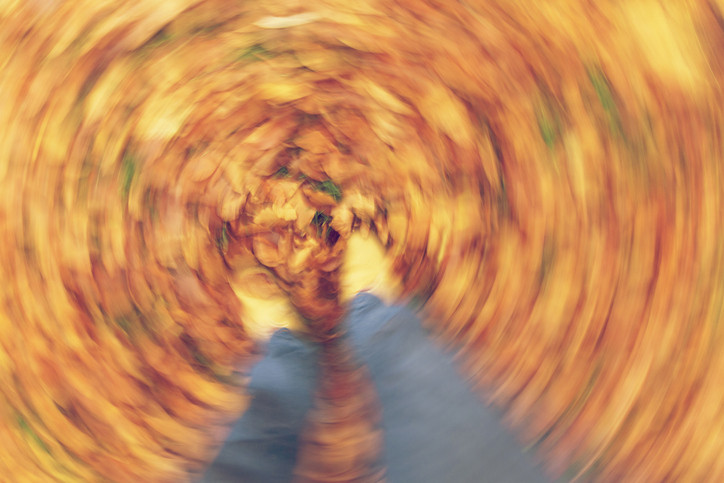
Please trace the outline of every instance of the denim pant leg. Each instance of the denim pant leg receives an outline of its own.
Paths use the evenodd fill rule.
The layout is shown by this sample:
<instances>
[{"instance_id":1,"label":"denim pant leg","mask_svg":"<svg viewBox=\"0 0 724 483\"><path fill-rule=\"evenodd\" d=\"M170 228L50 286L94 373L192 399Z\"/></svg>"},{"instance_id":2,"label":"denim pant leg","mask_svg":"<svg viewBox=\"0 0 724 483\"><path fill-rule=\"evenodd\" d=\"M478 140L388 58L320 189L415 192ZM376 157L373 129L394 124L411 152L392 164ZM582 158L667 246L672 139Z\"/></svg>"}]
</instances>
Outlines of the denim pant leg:
<instances>
[{"instance_id":1,"label":"denim pant leg","mask_svg":"<svg viewBox=\"0 0 724 483\"><path fill-rule=\"evenodd\" d=\"M388 481L395 483L438 483L443 482L466 483L519 483L548 481L530 454L524 454L512 435L500 424L500 414L482 403L454 366L452 356L433 344L417 318L410 310L399 307L388 307L371 294L361 294L354 299L346 325L349 339L359 359L367 365L381 401Z\"/></svg>"},{"instance_id":2,"label":"denim pant leg","mask_svg":"<svg viewBox=\"0 0 724 483\"><path fill-rule=\"evenodd\" d=\"M248 483L285 483L291 481L293 469L296 462L298 439L307 415L312 406L314 393L317 387L319 367L319 353L316 345L298 339L289 330L283 329L274 334L269 343L267 355L252 369L249 390L252 397L250 406L235 425L216 459L205 473L202 482L211 483L243 482Z\"/></svg>"}]
</instances>

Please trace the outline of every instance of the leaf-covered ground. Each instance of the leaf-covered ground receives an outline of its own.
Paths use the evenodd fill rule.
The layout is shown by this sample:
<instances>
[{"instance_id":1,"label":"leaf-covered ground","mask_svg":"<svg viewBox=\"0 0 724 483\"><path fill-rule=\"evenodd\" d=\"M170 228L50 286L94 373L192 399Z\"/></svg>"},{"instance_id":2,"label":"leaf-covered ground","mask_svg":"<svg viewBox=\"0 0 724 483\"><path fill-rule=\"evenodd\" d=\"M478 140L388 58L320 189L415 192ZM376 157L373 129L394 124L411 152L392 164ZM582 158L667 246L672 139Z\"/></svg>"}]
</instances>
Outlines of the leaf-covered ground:
<instances>
[{"instance_id":1,"label":"leaf-covered ground","mask_svg":"<svg viewBox=\"0 0 724 483\"><path fill-rule=\"evenodd\" d=\"M719 481L724 479L724 363L722 207L724 3L720 0L597 2L319 0L228 1L216 0L0 0L0 326L0 474L12 481L183 481L198 473L213 456L230 421L246 408L245 371L262 354L264 342L277 327L288 326L326 344L328 384L322 385L314 418L340 418L329 407L336 385L359 386L357 419L375 419L374 394L364 376L346 364L336 341L338 323L353 292L368 288L389 301L409 302L423 310L440 341L459 350L461 370L507 413L510 426L542 457L553 476L614 481ZM298 476L326 481L315 464L331 456L304 449ZM347 446L345 455L378 451L373 444ZM352 424L365 442L375 425Z\"/></svg>"}]
</instances>

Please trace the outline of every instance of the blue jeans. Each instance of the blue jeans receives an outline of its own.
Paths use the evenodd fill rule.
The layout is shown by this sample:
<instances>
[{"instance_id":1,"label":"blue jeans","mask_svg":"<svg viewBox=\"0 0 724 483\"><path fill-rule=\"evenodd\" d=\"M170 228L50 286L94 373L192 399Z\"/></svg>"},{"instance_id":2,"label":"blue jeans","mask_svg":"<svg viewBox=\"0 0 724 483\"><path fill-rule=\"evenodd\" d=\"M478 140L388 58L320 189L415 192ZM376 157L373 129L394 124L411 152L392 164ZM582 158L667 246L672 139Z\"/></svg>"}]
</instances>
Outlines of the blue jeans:
<instances>
[{"instance_id":1,"label":"blue jeans","mask_svg":"<svg viewBox=\"0 0 724 483\"><path fill-rule=\"evenodd\" d=\"M389 307L370 294L360 294L353 300L345 325L347 339L354 350L356 358L367 366L382 405L383 453L388 481L395 483L485 482L518 483L548 481L530 454L525 454L512 436L499 422L500 416L495 410L485 407L457 371L449 354L434 345L414 314L404 307ZM253 398L250 406L236 425L216 460L208 469L202 481L210 483L237 482L291 482L298 446L298 437L311 406L318 379L319 348L314 344L297 338L287 330L280 330L270 340L267 356L253 368L250 389Z\"/></svg>"}]
</instances>

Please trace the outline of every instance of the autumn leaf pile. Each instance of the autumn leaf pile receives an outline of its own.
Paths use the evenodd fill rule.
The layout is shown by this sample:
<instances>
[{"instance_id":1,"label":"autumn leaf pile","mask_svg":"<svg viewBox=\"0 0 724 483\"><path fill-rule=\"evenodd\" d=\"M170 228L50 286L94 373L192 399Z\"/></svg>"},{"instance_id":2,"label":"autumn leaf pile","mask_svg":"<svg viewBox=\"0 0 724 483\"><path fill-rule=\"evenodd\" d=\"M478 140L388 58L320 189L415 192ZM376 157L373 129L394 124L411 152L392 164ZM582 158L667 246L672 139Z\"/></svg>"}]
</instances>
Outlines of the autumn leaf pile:
<instances>
[{"instance_id":1,"label":"autumn leaf pile","mask_svg":"<svg viewBox=\"0 0 724 483\"><path fill-rule=\"evenodd\" d=\"M507 421L556 476L609 481L721 481L724 477L724 333L723 158L724 4L721 0L516 2L507 0L224 1L220 0L0 0L0 435L0 481L183 481L195 477L213 457L229 423L246 408L246 371L263 353L263 343L278 326L293 327L326 344L326 374L300 455L297 476L303 481L329 481L333 474L377 482L385 476L375 459L380 450L379 409L365 372L346 360L337 325L354 290L371 288L390 300L417 304L440 341L458 350L461 371L507 412ZM355 445L345 439L344 418L357 418Z\"/></svg>"}]
</instances>

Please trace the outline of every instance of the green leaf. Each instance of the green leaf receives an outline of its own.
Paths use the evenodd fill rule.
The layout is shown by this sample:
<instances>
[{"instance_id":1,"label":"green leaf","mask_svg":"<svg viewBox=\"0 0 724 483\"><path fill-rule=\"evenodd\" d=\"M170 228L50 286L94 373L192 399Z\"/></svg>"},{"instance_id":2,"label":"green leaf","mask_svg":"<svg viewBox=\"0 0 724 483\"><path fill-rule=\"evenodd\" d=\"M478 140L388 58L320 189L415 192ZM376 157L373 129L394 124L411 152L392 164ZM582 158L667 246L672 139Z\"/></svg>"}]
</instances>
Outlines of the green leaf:
<instances>
[{"instance_id":1,"label":"green leaf","mask_svg":"<svg viewBox=\"0 0 724 483\"><path fill-rule=\"evenodd\" d=\"M217 239L217 248L224 254L228 249L229 244L228 227L229 226L228 222L224 222L219 235Z\"/></svg>"},{"instance_id":2,"label":"green leaf","mask_svg":"<svg viewBox=\"0 0 724 483\"><path fill-rule=\"evenodd\" d=\"M555 126L551 119L546 116L542 113L539 113L537 117L539 129L542 137L544 141L549 148L553 148L557 138L557 131Z\"/></svg>"},{"instance_id":3,"label":"green leaf","mask_svg":"<svg viewBox=\"0 0 724 483\"><path fill-rule=\"evenodd\" d=\"M544 83L539 81L538 85L539 97L535 107L535 112L538 125L541 136L549 149L552 149L559 140L563 132L563 125L557 101L551 91Z\"/></svg>"},{"instance_id":4,"label":"green leaf","mask_svg":"<svg viewBox=\"0 0 724 483\"><path fill-rule=\"evenodd\" d=\"M600 103L603 107L609 122L609 126L614 133L619 135L623 135L623 131L619 114L610 85L606 77L600 68L589 68L588 71L589 78L593 86Z\"/></svg>"},{"instance_id":5,"label":"green leaf","mask_svg":"<svg viewBox=\"0 0 724 483\"><path fill-rule=\"evenodd\" d=\"M285 166L281 166L274 175L274 177L281 178L286 178L290 176L289 169Z\"/></svg>"},{"instance_id":6,"label":"green leaf","mask_svg":"<svg viewBox=\"0 0 724 483\"><path fill-rule=\"evenodd\" d=\"M314 216L312 220L312 224L320 227L332 219L330 216L320 211L316 211Z\"/></svg>"},{"instance_id":7,"label":"green leaf","mask_svg":"<svg viewBox=\"0 0 724 483\"><path fill-rule=\"evenodd\" d=\"M150 39L136 49L136 54L138 58L143 60L147 59L151 52L155 49L167 44L173 40L173 36L169 32L166 27L164 27L156 32Z\"/></svg>"},{"instance_id":8,"label":"green leaf","mask_svg":"<svg viewBox=\"0 0 724 483\"><path fill-rule=\"evenodd\" d=\"M173 39L172 35L168 32L166 28L164 27L154 34L145 45L152 48L157 47L170 41Z\"/></svg>"},{"instance_id":9,"label":"green leaf","mask_svg":"<svg viewBox=\"0 0 724 483\"><path fill-rule=\"evenodd\" d=\"M330 195L335 201L339 201L342 197L342 193L340 188L335 183L330 180L327 180L322 182L315 185L315 189L326 193Z\"/></svg>"},{"instance_id":10,"label":"green leaf","mask_svg":"<svg viewBox=\"0 0 724 483\"><path fill-rule=\"evenodd\" d=\"M124 200L127 200L135 174L136 168L136 161L133 155L126 153L123 158L121 168L121 193Z\"/></svg>"},{"instance_id":11,"label":"green leaf","mask_svg":"<svg viewBox=\"0 0 724 483\"><path fill-rule=\"evenodd\" d=\"M36 432L32 429L28 423L21 414L17 413L16 416L17 422L22 431L28 435L31 439L47 453L51 453L49 448Z\"/></svg>"},{"instance_id":12,"label":"green leaf","mask_svg":"<svg viewBox=\"0 0 724 483\"><path fill-rule=\"evenodd\" d=\"M546 236L544 241L543 248L541 255L541 261L539 278L541 284L549 272L554 260L555 254L555 246L549 236Z\"/></svg>"},{"instance_id":13,"label":"green leaf","mask_svg":"<svg viewBox=\"0 0 724 483\"><path fill-rule=\"evenodd\" d=\"M604 74L598 69L589 69L589 77L592 84L601 103L606 110L609 111L615 110L615 105L610 87Z\"/></svg>"},{"instance_id":14,"label":"green leaf","mask_svg":"<svg viewBox=\"0 0 724 483\"><path fill-rule=\"evenodd\" d=\"M148 207L149 214L152 221L157 221L159 217L157 202L156 197L152 196L150 190L146 193L144 206Z\"/></svg>"},{"instance_id":15,"label":"green leaf","mask_svg":"<svg viewBox=\"0 0 724 483\"><path fill-rule=\"evenodd\" d=\"M129 336L133 335L132 334L132 324L130 320L126 317L125 316L122 316L115 318L115 322L123 331L125 333Z\"/></svg>"},{"instance_id":16,"label":"green leaf","mask_svg":"<svg viewBox=\"0 0 724 483\"><path fill-rule=\"evenodd\" d=\"M312 220L312 225L317 226L317 236L321 237L323 228L325 224L329 223L332 219L332 217L320 211L316 211L314 216Z\"/></svg>"},{"instance_id":17,"label":"green leaf","mask_svg":"<svg viewBox=\"0 0 724 483\"><path fill-rule=\"evenodd\" d=\"M203 354L199 351L197 350L193 350L192 352L192 356L196 362L205 368L211 368L212 366L212 362Z\"/></svg>"},{"instance_id":18,"label":"green leaf","mask_svg":"<svg viewBox=\"0 0 724 483\"><path fill-rule=\"evenodd\" d=\"M242 49L236 59L239 62L255 62L274 57L273 53L269 51L260 44L255 44L245 49Z\"/></svg>"}]
</instances>

